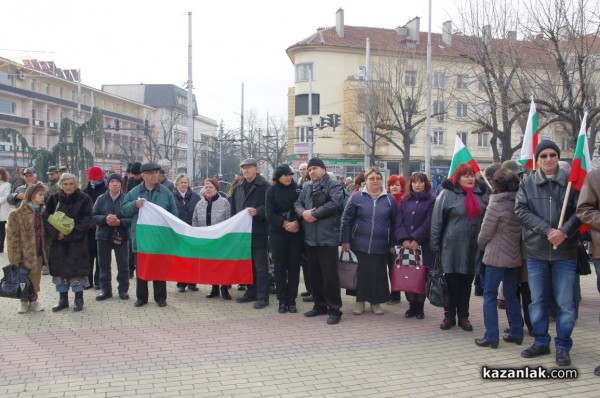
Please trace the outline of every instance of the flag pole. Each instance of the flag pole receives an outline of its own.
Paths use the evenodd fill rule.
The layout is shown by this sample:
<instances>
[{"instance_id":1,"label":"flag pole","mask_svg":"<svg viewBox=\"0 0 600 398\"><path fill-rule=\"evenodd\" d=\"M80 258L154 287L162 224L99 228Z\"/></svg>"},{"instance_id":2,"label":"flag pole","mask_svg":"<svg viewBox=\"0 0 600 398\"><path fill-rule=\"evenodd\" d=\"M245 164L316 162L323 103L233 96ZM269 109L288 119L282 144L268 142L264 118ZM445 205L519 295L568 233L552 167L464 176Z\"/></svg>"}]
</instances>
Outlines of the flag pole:
<instances>
[{"instance_id":1,"label":"flag pole","mask_svg":"<svg viewBox=\"0 0 600 398\"><path fill-rule=\"evenodd\" d=\"M567 187L562 207L558 225L557 229L561 228L563 224L569 197L570 191L572 186L572 182L570 181L569 180ZM557 247L555 244L553 247L554 251L555 249L556 251Z\"/></svg>"},{"instance_id":2,"label":"flag pole","mask_svg":"<svg viewBox=\"0 0 600 398\"><path fill-rule=\"evenodd\" d=\"M489 188L491 192L493 190L492 186L488 180L485 175L485 169L481 172L481 176Z\"/></svg>"}]
</instances>

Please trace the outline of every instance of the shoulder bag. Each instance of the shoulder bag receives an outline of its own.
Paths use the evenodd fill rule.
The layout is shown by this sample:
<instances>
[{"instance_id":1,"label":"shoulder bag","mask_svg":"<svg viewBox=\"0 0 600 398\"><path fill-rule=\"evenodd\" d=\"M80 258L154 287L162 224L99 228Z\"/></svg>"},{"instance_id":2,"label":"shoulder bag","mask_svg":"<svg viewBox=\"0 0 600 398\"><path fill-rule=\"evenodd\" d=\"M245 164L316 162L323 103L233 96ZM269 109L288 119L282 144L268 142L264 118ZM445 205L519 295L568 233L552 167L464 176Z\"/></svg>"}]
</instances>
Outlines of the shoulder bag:
<instances>
[{"instance_id":1,"label":"shoulder bag","mask_svg":"<svg viewBox=\"0 0 600 398\"><path fill-rule=\"evenodd\" d=\"M14 265L8 265L2 268L4 275L0 282L0 297L13 298L23 300L30 300L35 294L34 288L32 283L28 276L30 272L30 269L23 265L18 266Z\"/></svg>"},{"instance_id":2,"label":"shoulder bag","mask_svg":"<svg viewBox=\"0 0 600 398\"><path fill-rule=\"evenodd\" d=\"M58 210L59 204L58 202L56 209L54 213L48 217L48 221L51 225L65 236L71 233L74 228L74 220L66 215L64 212Z\"/></svg>"},{"instance_id":3,"label":"shoulder bag","mask_svg":"<svg viewBox=\"0 0 600 398\"><path fill-rule=\"evenodd\" d=\"M440 253L436 252L432 265L429 270L426 288L426 296L432 305L439 307L443 307L447 306L449 301L448 288L446 280L442 270Z\"/></svg>"},{"instance_id":4,"label":"shoulder bag","mask_svg":"<svg viewBox=\"0 0 600 398\"><path fill-rule=\"evenodd\" d=\"M340 287L343 288L352 290L356 289L357 279L357 266L358 264L356 256L350 251L342 251L339 258L338 265L338 274L340 283Z\"/></svg>"}]
</instances>

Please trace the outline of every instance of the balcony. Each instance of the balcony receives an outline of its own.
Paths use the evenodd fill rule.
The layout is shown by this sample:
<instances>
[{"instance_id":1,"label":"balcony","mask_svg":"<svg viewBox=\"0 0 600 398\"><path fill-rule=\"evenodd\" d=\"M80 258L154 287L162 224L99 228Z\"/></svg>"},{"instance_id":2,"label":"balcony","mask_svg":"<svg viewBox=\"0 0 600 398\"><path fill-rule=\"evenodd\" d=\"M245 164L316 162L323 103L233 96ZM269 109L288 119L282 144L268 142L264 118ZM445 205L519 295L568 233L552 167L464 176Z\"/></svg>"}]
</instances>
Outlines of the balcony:
<instances>
[{"instance_id":1,"label":"balcony","mask_svg":"<svg viewBox=\"0 0 600 398\"><path fill-rule=\"evenodd\" d=\"M51 129L58 129L58 123L54 122L48 122L48 128Z\"/></svg>"},{"instance_id":2,"label":"balcony","mask_svg":"<svg viewBox=\"0 0 600 398\"><path fill-rule=\"evenodd\" d=\"M45 124L44 121L36 119L32 119L32 123L34 127L43 128Z\"/></svg>"},{"instance_id":3,"label":"balcony","mask_svg":"<svg viewBox=\"0 0 600 398\"><path fill-rule=\"evenodd\" d=\"M5 121L19 124L23 126L28 126L30 122L28 118L19 117L14 115L8 114L4 114L0 113L0 121Z\"/></svg>"}]
</instances>

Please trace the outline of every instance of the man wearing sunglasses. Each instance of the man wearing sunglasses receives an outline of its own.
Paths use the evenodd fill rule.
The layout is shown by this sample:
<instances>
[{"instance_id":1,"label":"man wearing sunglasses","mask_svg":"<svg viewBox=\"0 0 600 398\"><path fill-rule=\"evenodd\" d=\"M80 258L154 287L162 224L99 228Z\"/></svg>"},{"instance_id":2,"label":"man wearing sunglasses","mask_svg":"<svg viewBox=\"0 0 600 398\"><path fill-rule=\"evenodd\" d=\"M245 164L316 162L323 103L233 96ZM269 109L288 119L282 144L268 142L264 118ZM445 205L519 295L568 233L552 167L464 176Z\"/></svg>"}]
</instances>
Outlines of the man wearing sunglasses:
<instances>
[{"instance_id":1,"label":"man wearing sunglasses","mask_svg":"<svg viewBox=\"0 0 600 398\"><path fill-rule=\"evenodd\" d=\"M576 215L577 191L571 190L567 203L563 224L558 226L569 177L568 173L559 167L560 149L553 141L545 140L539 143L535 151L535 161L537 169L522 181L516 197L515 212L523 227L523 237L531 297L529 308L535 339L533 345L520 353L523 358L533 358L551 353L550 346L551 339L548 332L549 320L549 286L551 282L558 309L556 320L556 330L555 345L557 366L567 366L571 364L570 352L572 345L571 335L575 320L575 310L574 287L576 280L577 244L579 235L578 231L581 224ZM504 341L520 344L522 340L506 335Z\"/></svg>"}]
</instances>

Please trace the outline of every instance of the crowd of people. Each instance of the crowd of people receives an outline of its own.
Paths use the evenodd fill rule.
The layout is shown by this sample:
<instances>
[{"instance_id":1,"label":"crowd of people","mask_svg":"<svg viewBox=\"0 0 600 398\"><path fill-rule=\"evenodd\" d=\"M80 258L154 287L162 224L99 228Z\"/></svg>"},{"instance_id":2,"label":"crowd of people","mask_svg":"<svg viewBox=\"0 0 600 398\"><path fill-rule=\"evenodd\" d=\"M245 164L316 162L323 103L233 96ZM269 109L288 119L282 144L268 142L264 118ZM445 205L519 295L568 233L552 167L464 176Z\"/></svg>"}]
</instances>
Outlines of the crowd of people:
<instances>
[{"instance_id":1,"label":"crowd of people","mask_svg":"<svg viewBox=\"0 0 600 398\"><path fill-rule=\"evenodd\" d=\"M551 337L548 332L551 315L556 319L555 355L558 366L571 365L572 333L576 319L578 286L577 253L582 222L588 226L597 276L600 270L600 169L590 172L581 192L567 190L568 173L559 163L561 150L553 141L542 141L535 150L536 171L527 174L514 160L488 167L486 180L470 164L462 164L434 190L434 182L425 173L415 172L408 178L394 174L385 179L381 170L372 167L354 178L341 179L328 172L324 161L315 157L300 166L300 178L295 182L293 169L284 163L275 167L270 183L258 171L258 161L249 158L240 163L240 171L225 198L218 179L206 178L201 195L191 190L189 177L182 173L171 183L158 164L130 164L126 178L117 173L105 176L99 166L88 169L86 188L80 189L77 177L50 166L48 184L39 183L34 168L23 170L23 184L10 188L8 171L0 167L0 252L6 238L9 262L27 266L37 295L22 303L19 313L44 311L38 297L42 273L49 273L60 297L52 312L69 308L68 290L74 292L74 312L84 308L83 292L93 287L101 291L96 300L103 301L113 297L111 266L112 252L116 260L119 299L129 300L130 279L135 272L137 214L146 201L161 207L192 227L213 226L244 210L252 217L251 253L253 282L235 302L252 304L256 310L270 305L269 252L274 264L275 295L279 313L296 313L298 296L314 304L304 317L326 315L329 326L341 322L342 295L338 273L340 251L353 251L358 263L356 288L345 293L355 297L352 315L363 315L367 302L372 313L384 315L383 305L401 302L400 292L390 290L390 275L400 250L419 252L421 265L428 267L439 260L447 283L448 299L439 328L447 331L455 326L470 332L471 294L475 277L481 280L485 333L474 341L477 346L498 349L500 340L498 300L502 296L509 325L502 340L506 343L523 344L525 325L535 342L520 354L527 359L550 354ZM406 291L405 297L409 304L405 318L424 319L425 293ZM66 235L48 220L58 210L74 220L73 230ZM161 308L167 305L166 281L153 281L154 302ZM148 281L136 278L136 308L148 304ZM231 300L230 286L213 285L206 297ZM178 292L197 291L197 285L179 281ZM304 273L306 292L299 294L300 270ZM8 204L17 207L11 213Z\"/></svg>"}]
</instances>

